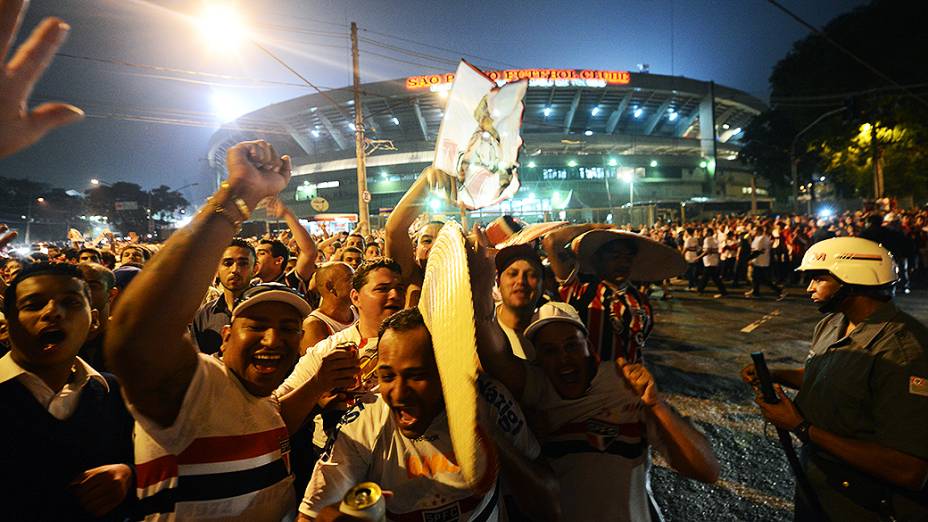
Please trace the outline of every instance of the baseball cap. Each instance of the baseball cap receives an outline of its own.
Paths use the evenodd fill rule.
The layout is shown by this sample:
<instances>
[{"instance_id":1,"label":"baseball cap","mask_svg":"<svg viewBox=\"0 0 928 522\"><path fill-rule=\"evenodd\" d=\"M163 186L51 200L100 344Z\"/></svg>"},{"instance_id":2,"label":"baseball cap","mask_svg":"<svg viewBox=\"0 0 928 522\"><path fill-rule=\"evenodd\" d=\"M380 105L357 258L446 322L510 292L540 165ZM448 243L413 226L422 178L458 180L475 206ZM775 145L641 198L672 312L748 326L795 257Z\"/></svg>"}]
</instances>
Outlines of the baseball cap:
<instances>
[{"instance_id":1,"label":"baseball cap","mask_svg":"<svg viewBox=\"0 0 928 522\"><path fill-rule=\"evenodd\" d=\"M133 279L140 273L141 269L135 266L124 265L118 268L113 271L116 283L115 286L121 290L124 290Z\"/></svg>"},{"instance_id":2,"label":"baseball cap","mask_svg":"<svg viewBox=\"0 0 928 522\"><path fill-rule=\"evenodd\" d=\"M553 322L565 322L573 325L582 330L584 334L588 334L588 330L580 318L578 313L575 308L568 304L561 302L548 302L540 307L533 317L533 322L525 329L524 336L532 341L534 336L542 327Z\"/></svg>"},{"instance_id":3,"label":"baseball cap","mask_svg":"<svg viewBox=\"0 0 928 522\"><path fill-rule=\"evenodd\" d=\"M503 248L497 252L495 259L495 264L498 274L503 272L507 267L517 260L523 259L537 265L542 275L544 271L542 261L532 245L525 244L518 244Z\"/></svg>"},{"instance_id":4,"label":"baseball cap","mask_svg":"<svg viewBox=\"0 0 928 522\"><path fill-rule=\"evenodd\" d=\"M248 288L241 296L232 311L232 320L239 316L242 312L255 305L264 302L279 302L287 304L291 306L297 310L304 319L313 310L305 300L302 295L283 284L271 282L259 284Z\"/></svg>"}]
</instances>

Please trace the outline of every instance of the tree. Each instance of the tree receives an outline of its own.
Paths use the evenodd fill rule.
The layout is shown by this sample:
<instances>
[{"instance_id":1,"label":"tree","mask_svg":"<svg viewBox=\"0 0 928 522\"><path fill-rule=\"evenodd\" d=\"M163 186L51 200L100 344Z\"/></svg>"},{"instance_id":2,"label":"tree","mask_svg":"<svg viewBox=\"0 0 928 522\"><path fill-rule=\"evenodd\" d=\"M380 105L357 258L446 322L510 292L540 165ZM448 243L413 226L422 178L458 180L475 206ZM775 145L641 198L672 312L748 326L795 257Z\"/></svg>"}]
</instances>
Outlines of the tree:
<instances>
[{"instance_id":1,"label":"tree","mask_svg":"<svg viewBox=\"0 0 928 522\"><path fill-rule=\"evenodd\" d=\"M827 171L844 195L872 196L873 149L867 156L859 139L861 125L868 122L876 129L887 129L878 140L878 158L882 158L888 194L913 194L919 197L928 196L928 164L924 152L928 135L928 93L924 87L928 82L928 71L910 58L928 47L928 33L922 23L928 13L928 4L921 2L899 2L878 0L838 17L827 24L822 35L813 34L795 43L792 49L773 69L770 79L771 91L770 108L746 129L746 145L740 156L775 184L782 184L789 172L790 142L804 129L826 112L839 109L836 114L817 123L799 138L796 150L801 181ZM888 76L889 80L870 70L831 43L829 39Z\"/></svg>"},{"instance_id":2,"label":"tree","mask_svg":"<svg viewBox=\"0 0 928 522\"><path fill-rule=\"evenodd\" d=\"M169 187L162 185L150 191L144 191L137 183L117 182L111 185L101 185L86 191L86 201L88 212L94 215L105 216L112 226L124 234L133 231L143 234L149 231L149 208L152 214L152 225L163 226L179 212L190 204L178 191L172 191Z\"/></svg>"}]
</instances>

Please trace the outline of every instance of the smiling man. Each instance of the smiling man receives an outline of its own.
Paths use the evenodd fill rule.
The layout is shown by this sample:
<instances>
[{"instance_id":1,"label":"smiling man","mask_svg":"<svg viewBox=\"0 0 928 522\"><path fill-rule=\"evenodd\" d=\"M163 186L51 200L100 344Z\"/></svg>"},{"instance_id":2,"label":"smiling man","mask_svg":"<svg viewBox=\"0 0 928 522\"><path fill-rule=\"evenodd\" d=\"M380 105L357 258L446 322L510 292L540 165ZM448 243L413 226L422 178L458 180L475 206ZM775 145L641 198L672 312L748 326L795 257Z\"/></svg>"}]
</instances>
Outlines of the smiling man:
<instances>
[{"instance_id":1,"label":"smiling man","mask_svg":"<svg viewBox=\"0 0 928 522\"><path fill-rule=\"evenodd\" d=\"M523 333L531 321L542 295L544 279L544 269L538 255L530 245L521 244L503 248L496 254L495 261L497 272L497 283L502 300L497 307L497 318L508 338L514 354L523 359L534 359L534 352L530 343L524 341Z\"/></svg>"},{"instance_id":2,"label":"smiling man","mask_svg":"<svg viewBox=\"0 0 928 522\"><path fill-rule=\"evenodd\" d=\"M586 327L571 305L557 302L544 304L524 333L536 349L537 358L532 365L505 351L481 349L480 358L486 369L503 383L529 412L529 418L542 445L542 455L548 459L560 484L560 502L564 520L581 522L610 521L656 521L649 490L650 447L659 450L673 468L687 477L710 483L718 479L719 464L705 437L671 408L659 395L653 376L640 364L631 364L621 358L600 363L593 357Z\"/></svg>"},{"instance_id":3,"label":"smiling man","mask_svg":"<svg viewBox=\"0 0 928 522\"><path fill-rule=\"evenodd\" d=\"M373 394L370 390L376 380L372 373L378 358L378 330L384 320L403 308L405 296L405 286L402 282L400 268L396 262L388 258L377 258L363 263L352 277L351 302L358 311L358 322L327 337L306 351L297 364L292 373L275 393L282 397L311 379L318 373L326 356L339 352L350 353L356 359L355 368L360 371L358 364L365 363L367 379L363 387L355 392L365 392L367 400L372 400ZM343 396L339 399L326 404L326 414L317 418L313 444L320 449L325 446L328 432L334 427L334 423L348 407ZM303 403L297 415L307 416L317 404Z\"/></svg>"},{"instance_id":4,"label":"smiling man","mask_svg":"<svg viewBox=\"0 0 928 522\"><path fill-rule=\"evenodd\" d=\"M520 507L536 520L557 519L556 495L549 471L537 461L538 447L518 407L502 386L485 375L478 379L478 418L484 450L480 455L481 478L475 487L468 486L456 461L451 441L440 379L429 332L418 309L407 309L392 316L381 325L379 341L380 356L377 368L379 382L378 397L370 403L361 402L343 417L336 437L332 439L325 458L317 463L300 509L300 520L313 520L327 506L337 502L356 483L372 480L393 494L386 499L386 520L470 520L497 521L502 511L496 467L498 463Z\"/></svg>"},{"instance_id":5,"label":"smiling man","mask_svg":"<svg viewBox=\"0 0 928 522\"><path fill-rule=\"evenodd\" d=\"M128 514L132 476L132 422L120 396L118 383L112 375L98 373L77 355L86 338L98 325L97 310L91 308L90 291L77 268L67 264L36 264L24 270L6 290L4 312L8 320L11 351L0 360L0 447L0 467L13 475L0 490L4 518L11 520L123 520Z\"/></svg>"},{"instance_id":6,"label":"smiling man","mask_svg":"<svg viewBox=\"0 0 928 522\"><path fill-rule=\"evenodd\" d=\"M187 325L196 310L234 233L261 199L278 195L290 178L290 158L278 156L268 142L256 141L236 144L226 153L229 178L186 228L177 231L127 289L115 310L105 348L108 364L123 381L125 397L136 420L137 491L140 498L138 514L149 520L192 520L213 519L280 520L295 508L289 464L290 435L305 419L291 415L290 403L315 402L325 392L354 381L354 371L339 373L330 370L341 354L326 359L316 377L283 398L271 397L298 357L302 322L310 308L300 295L279 284L263 284L248 290L232 310L230 322L222 334L221 359L198 352L185 335Z\"/></svg>"}]
</instances>

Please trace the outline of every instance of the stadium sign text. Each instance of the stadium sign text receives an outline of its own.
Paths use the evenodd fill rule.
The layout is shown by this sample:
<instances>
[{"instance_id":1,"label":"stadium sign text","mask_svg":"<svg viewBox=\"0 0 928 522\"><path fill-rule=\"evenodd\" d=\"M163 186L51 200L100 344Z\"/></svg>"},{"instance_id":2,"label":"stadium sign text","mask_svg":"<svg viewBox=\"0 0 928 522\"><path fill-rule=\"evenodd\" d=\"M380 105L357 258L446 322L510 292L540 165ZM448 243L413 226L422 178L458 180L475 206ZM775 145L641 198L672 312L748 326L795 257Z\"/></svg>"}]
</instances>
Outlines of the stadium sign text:
<instances>
[{"instance_id":1,"label":"stadium sign text","mask_svg":"<svg viewBox=\"0 0 928 522\"><path fill-rule=\"evenodd\" d=\"M611 84L630 84L630 73L625 71L584 70L566 69L512 69L514 70L486 71L485 74L500 85L513 81L528 79L531 87L548 87L552 86L561 87L575 86L590 87L604 87ZM453 73L414 76L406 78L406 89L411 90L428 89L432 91L441 91L449 89L454 79Z\"/></svg>"}]
</instances>

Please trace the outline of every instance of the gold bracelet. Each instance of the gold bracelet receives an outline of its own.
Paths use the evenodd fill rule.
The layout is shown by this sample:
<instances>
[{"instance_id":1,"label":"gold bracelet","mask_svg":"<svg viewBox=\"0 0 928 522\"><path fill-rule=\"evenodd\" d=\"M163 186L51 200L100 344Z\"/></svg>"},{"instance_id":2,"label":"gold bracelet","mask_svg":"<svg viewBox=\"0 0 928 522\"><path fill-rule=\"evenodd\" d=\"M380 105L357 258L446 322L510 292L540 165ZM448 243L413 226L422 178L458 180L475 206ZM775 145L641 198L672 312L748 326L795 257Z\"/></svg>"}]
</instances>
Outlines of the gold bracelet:
<instances>
[{"instance_id":1,"label":"gold bracelet","mask_svg":"<svg viewBox=\"0 0 928 522\"><path fill-rule=\"evenodd\" d=\"M242 216L243 221L247 221L251 215L251 211L243 199L235 196L236 195L232 194L232 200L235 205ZM231 185L227 182L223 182L220 186L220 190L227 190L231 192Z\"/></svg>"}]
</instances>

